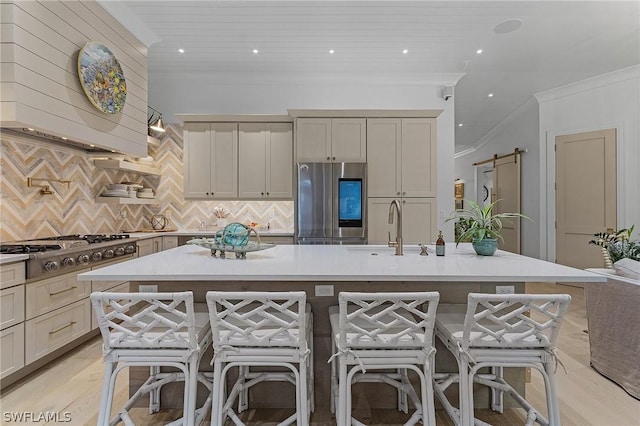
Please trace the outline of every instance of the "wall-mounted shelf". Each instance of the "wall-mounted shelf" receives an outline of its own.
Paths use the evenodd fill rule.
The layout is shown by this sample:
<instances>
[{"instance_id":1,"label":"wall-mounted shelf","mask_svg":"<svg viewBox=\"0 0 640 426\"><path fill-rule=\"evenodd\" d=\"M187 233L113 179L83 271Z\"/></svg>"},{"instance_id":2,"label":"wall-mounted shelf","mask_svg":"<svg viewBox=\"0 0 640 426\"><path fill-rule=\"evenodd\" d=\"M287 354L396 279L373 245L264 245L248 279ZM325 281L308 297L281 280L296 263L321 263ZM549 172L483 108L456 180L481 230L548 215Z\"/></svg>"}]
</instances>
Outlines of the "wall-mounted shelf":
<instances>
[{"instance_id":1,"label":"wall-mounted shelf","mask_svg":"<svg viewBox=\"0 0 640 426\"><path fill-rule=\"evenodd\" d=\"M139 174L144 175L151 175L160 176L160 169L149 165L129 162L127 161L116 159L109 159L107 160L95 160L95 166L101 168L116 169L120 170Z\"/></svg>"},{"instance_id":2,"label":"wall-mounted shelf","mask_svg":"<svg viewBox=\"0 0 640 426\"><path fill-rule=\"evenodd\" d=\"M103 197L99 196L95 198L95 202L99 203L118 204L158 204L160 200L156 199L129 198L125 197Z\"/></svg>"}]
</instances>

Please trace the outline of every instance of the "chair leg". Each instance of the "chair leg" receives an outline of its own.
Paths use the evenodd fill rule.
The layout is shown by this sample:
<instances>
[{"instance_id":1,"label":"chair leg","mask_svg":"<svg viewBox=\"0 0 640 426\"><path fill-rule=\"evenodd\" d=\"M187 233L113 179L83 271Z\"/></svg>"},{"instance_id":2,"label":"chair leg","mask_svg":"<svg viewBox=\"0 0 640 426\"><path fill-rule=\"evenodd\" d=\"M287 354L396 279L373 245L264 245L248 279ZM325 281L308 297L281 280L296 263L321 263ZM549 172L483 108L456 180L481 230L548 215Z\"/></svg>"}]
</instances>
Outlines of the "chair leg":
<instances>
[{"instance_id":1,"label":"chair leg","mask_svg":"<svg viewBox=\"0 0 640 426\"><path fill-rule=\"evenodd\" d=\"M249 397L248 395L249 391L248 387L243 387L243 388L239 395L238 402L238 413L241 413L249 408ZM238 371L239 377L242 377L241 382L243 386L250 371L250 366L239 366Z\"/></svg>"},{"instance_id":2,"label":"chair leg","mask_svg":"<svg viewBox=\"0 0 640 426\"><path fill-rule=\"evenodd\" d=\"M504 392L500 389L496 387L491 387L491 395L492 397L491 402L491 406L492 410L499 413L503 413L504 403ZM492 374L495 376L497 381L500 381L503 377L503 367L499 366L492 366L491 369Z\"/></svg>"},{"instance_id":3,"label":"chair leg","mask_svg":"<svg viewBox=\"0 0 640 426\"><path fill-rule=\"evenodd\" d=\"M470 374L469 367L465 360L458 358L459 376L459 397L460 401L459 403L460 407L459 411L460 417L460 426L474 426L473 399L473 378Z\"/></svg>"},{"instance_id":4,"label":"chair leg","mask_svg":"<svg viewBox=\"0 0 640 426\"><path fill-rule=\"evenodd\" d=\"M347 403L347 386L351 386L347 382L347 369L346 360L341 356L339 356L339 365L338 388L337 402L338 401L336 420L338 426L348 426L347 419L347 413L346 409Z\"/></svg>"},{"instance_id":5,"label":"chair leg","mask_svg":"<svg viewBox=\"0 0 640 426\"><path fill-rule=\"evenodd\" d=\"M545 384L547 400L547 404L549 424L552 426L560 426L561 422L559 408L559 403L557 397L554 371L555 365L551 362L545 362L544 365L545 374L543 374Z\"/></svg>"},{"instance_id":6,"label":"chair leg","mask_svg":"<svg viewBox=\"0 0 640 426\"><path fill-rule=\"evenodd\" d=\"M408 413L408 404L407 393L401 388L397 388L398 407L398 411L400 411L404 413ZM407 369L397 368L397 374L402 378L407 378L408 383L407 373Z\"/></svg>"},{"instance_id":7,"label":"chair leg","mask_svg":"<svg viewBox=\"0 0 640 426\"><path fill-rule=\"evenodd\" d=\"M422 423L426 426L436 426L435 411L435 400L432 371L425 368L424 371L424 377L421 377L422 382ZM435 365L435 357L433 356L429 363L430 369L434 369Z\"/></svg>"},{"instance_id":8,"label":"chair leg","mask_svg":"<svg viewBox=\"0 0 640 426\"><path fill-rule=\"evenodd\" d=\"M149 414L157 413L160 409L161 402L160 399L160 387L157 387L149 392ZM149 366L149 377L155 377L160 371L160 366Z\"/></svg>"},{"instance_id":9,"label":"chair leg","mask_svg":"<svg viewBox=\"0 0 640 426\"><path fill-rule=\"evenodd\" d=\"M109 424L109 420L110 416L112 395L111 385L113 370L113 363L109 362L105 362L105 370L103 380L102 392L101 394L97 426L105 426Z\"/></svg>"},{"instance_id":10,"label":"chair leg","mask_svg":"<svg viewBox=\"0 0 640 426\"><path fill-rule=\"evenodd\" d=\"M331 413L336 414L336 421L337 419L336 408L337 394L337 370L336 363L337 361L335 357L330 363L330 409ZM334 339L330 339L332 340L331 349L331 353L334 354L336 353L336 349Z\"/></svg>"},{"instance_id":11,"label":"chair leg","mask_svg":"<svg viewBox=\"0 0 640 426\"><path fill-rule=\"evenodd\" d=\"M214 361L213 386L212 404L211 421L211 426L222 426L224 419L224 413L221 411L224 403L224 387L222 371L223 367L222 363L218 361Z\"/></svg>"},{"instance_id":12,"label":"chair leg","mask_svg":"<svg viewBox=\"0 0 640 426\"><path fill-rule=\"evenodd\" d=\"M195 424L196 406L198 380L197 376L198 372L198 360L196 359L191 361L187 365L187 371L185 374L185 381L184 386L186 391L185 394L186 398L184 404L183 413L184 421L183 425Z\"/></svg>"},{"instance_id":13,"label":"chair leg","mask_svg":"<svg viewBox=\"0 0 640 426\"><path fill-rule=\"evenodd\" d=\"M307 394L307 387L308 383L307 381L308 375L307 369L306 360L299 363L299 369L298 380L296 384L296 397L299 402L296 404L299 406L298 419L298 424L309 424L310 415Z\"/></svg>"}]
</instances>

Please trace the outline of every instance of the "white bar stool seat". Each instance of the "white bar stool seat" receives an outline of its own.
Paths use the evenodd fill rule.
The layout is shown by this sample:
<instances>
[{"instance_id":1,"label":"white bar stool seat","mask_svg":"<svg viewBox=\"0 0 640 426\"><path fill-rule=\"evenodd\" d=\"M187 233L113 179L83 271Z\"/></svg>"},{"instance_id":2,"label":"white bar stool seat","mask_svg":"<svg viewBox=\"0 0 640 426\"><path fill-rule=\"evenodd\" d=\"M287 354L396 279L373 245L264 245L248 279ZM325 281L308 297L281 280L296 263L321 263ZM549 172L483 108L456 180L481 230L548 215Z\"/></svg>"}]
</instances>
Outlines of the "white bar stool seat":
<instances>
[{"instance_id":1,"label":"white bar stool seat","mask_svg":"<svg viewBox=\"0 0 640 426\"><path fill-rule=\"evenodd\" d=\"M554 378L554 370L556 366L555 344L563 317L571 299L569 295L535 294L491 294L469 293L467 305L440 305L436 321L436 335L454 356L458 364L459 373L435 375L435 393L456 425L470 426L487 424L474 418L474 401L473 388L475 383L491 387L491 409L503 413L503 396L506 391L527 411L526 425L531 425L535 422L545 425L561 425ZM549 419L536 409L509 384L503 378L503 367L532 368L538 370L544 378ZM459 383L460 408L456 408L446 399L445 390L454 383ZM480 368L490 367L490 374L479 373Z\"/></svg>"},{"instance_id":2,"label":"white bar stool seat","mask_svg":"<svg viewBox=\"0 0 640 426\"><path fill-rule=\"evenodd\" d=\"M313 396L313 361L311 349L313 345L313 319L310 306L306 302L305 291L291 292L232 292L208 291L206 297L213 336L214 356L213 360L214 370L211 425L222 426L228 417L237 425L244 425L237 414L249 408L249 388L265 380L294 383L296 396L296 412L278 425L296 424L309 425L310 413L314 411ZM226 396L225 389L226 377L230 370L237 367L238 377ZM231 407L238 399L238 413ZM279 367L280 371L267 371L268 367ZM251 367L263 367L258 371L251 371ZM284 366L289 372L281 371Z\"/></svg>"},{"instance_id":3,"label":"white bar stool seat","mask_svg":"<svg viewBox=\"0 0 640 426\"><path fill-rule=\"evenodd\" d=\"M331 411L335 412L338 426L357 425L364 424L352 417L351 385L358 382L377 382L389 384L398 390L398 409L408 414L408 396L416 409L406 424L411 425L421 422L425 425L435 425L435 414L432 378L435 349L433 345L433 334L439 292L389 293L366 293L340 292L339 297L339 306L330 307L329 312L332 331L332 349L334 355L330 358L331 368ZM408 378L407 370L414 370L420 381L420 396Z\"/></svg>"},{"instance_id":4,"label":"white bar stool seat","mask_svg":"<svg viewBox=\"0 0 640 426\"><path fill-rule=\"evenodd\" d=\"M149 394L149 413L157 413L161 408L160 393L162 386L177 381L184 381L183 416L170 425L195 425L201 423L209 410L212 390L211 379L197 370L204 351L211 345L211 331L207 313L196 314L194 310L193 295L191 291L171 293L121 293L95 292L90 295L103 339L103 356L105 364L105 371L97 425L114 425L122 421L126 426L134 424L128 412L140 397ZM148 366L151 374L110 421L116 379L119 372L132 366ZM202 408L196 410L197 387L199 381L209 389L209 396ZM179 371L160 372L160 367L170 367Z\"/></svg>"}]
</instances>

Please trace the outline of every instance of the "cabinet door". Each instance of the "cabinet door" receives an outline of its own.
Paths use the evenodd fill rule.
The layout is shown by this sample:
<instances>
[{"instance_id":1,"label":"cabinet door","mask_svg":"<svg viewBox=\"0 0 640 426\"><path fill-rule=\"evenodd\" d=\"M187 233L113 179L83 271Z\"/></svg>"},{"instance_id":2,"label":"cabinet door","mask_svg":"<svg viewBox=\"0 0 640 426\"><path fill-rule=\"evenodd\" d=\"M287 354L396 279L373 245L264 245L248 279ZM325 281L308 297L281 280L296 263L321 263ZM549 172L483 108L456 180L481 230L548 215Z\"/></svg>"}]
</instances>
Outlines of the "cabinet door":
<instances>
[{"instance_id":1,"label":"cabinet door","mask_svg":"<svg viewBox=\"0 0 640 426\"><path fill-rule=\"evenodd\" d=\"M403 198L402 203L403 227L403 244L434 243L436 239L437 215L437 204L435 198Z\"/></svg>"},{"instance_id":2,"label":"cabinet door","mask_svg":"<svg viewBox=\"0 0 640 426\"><path fill-rule=\"evenodd\" d=\"M387 244L389 240L389 232L393 232L391 237L395 239L395 221L393 225L389 225L388 222L390 204L394 198L368 198L367 209L368 207L367 214L368 235L367 233L368 244Z\"/></svg>"},{"instance_id":3,"label":"cabinet door","mask_svg":"<svg viewBox=\"0 0 640 426\"><path fill-rule=\"evenodd\" d=\"M366 119L350 119L332 119L331 124L331 160L334 162L367 162L367 144Z\"/></svg>"},{"instance_id":4,"label":"cabinet door","mask_svg":"<svg viewBox=\"0 0 640 426\"><path fill-rule=\"evenodd\" d=\"M331 119L317 118L297 118L296 153L297 162L331 162Z\"/></svg>"},{"instance_id":5,"label":"cabinet door","mask_svg":"<svg viewBox=\"0 0 640 426\"><path fill-rule=\"evenodd\" d=\"M153 237L148 239L140 240L137 242L138 250L138 257L141 257L154 253L154 241Z\"/></svg>"},{"instance_id":6,"label":"cabinet door","mask_svg":"<svg viewBox=\"0 0 640 426\"><path fill-rule=\"evenodd\" d=\"M401 197L401 160L400 156L401 150L401 119L367 119L367 188L369 197Z\"/></svg>"},{"instance_id":7,"label":"cabinet door","mask_svg":"<svg viewBox=\"0 0 640 426\"><path fill-rule=\"evenodd\" d=\"M211 186L211 125L208 123L193 123L185 125L184 132L184 199L192 198L210 198Z\"/></svg>"},{"instance_id":8,"label":"cabinet door","mask_svg":"<svg viewBox=\"0 0 640 426\"><path fill-rule=\"evenodd\" d=\"M0 332L0 378L3 378L17 371L25 365L24 348L24 323L21 323L1 331Z\"/></svg>"},{"instance_id":9,"label":"cabinet door","mask_svg":"<svg viewBox=\"0 0 640 426\"><path fill-rule=\"evenodd\" d=\"M289 123L274 123L267 125L268 150L267 155L266 193L269 198L276 198L281 199L286 198L291 199L293 196L292 190L293 174L293 160L292 125Z\"/></svg>"},{"instance_id":10,"label":"cabinet door","mask_svg":"<svg viewBox=\"0 0 640 426\"><path fill-rule=\"evenodd\" d=\"M211 168L211 190L212 198L224 199L237 198L238 194L238 127L237 123L213 123L211 126L211 143L212 141L210 166Z\"/></svg>"},{"instance_id":11,"label":"cabinet door","mask_svg":"<svg viewBox=\"0 0 640 426\"><path fill-rule=\"evenodd\" d=\"M167 250L178 246L178 237L176 236L166 236L161 238L163 238L163 250Z\"/></svg>"},{"instance_id":12,"label":"cabinet door","mask_svg":"<svg viewBox=\"0 0 640 426\"><path fill-rule=\"evenodd\" d=\"M15 325L24 321L25 317L25 285L19 285L6 289L0 290L0 329L4 329Z\"/></svg>"},{"instance_id":13,"label":"cabinet door","mask_svg":"<svg viewBox=\"0 0 640 426\"><path fill-rule=\"evenodd\" d=\"M267 151L268 147L266 125L262 123L240 123L239 128L238 151L239 166L238 173L238 194L239 198L247 199L254 198L260 199L265 197L266 189L265 177L267 173L266 169L267 161Z\"/></svg>"},{"instance_id":14,"label":"cabinet door","mask_svg":"<svg viewBox=\"0 0 640 426\"><path fill-rule=\"evenodd\" d=\"M402 139L401 170L402 174L401 189L403 197L436 197L437 193L436 182L436 167L437 163L436 152L436 124L434 119L408 118L410 119L402 119Z\"/></svg>"}]
</instances>

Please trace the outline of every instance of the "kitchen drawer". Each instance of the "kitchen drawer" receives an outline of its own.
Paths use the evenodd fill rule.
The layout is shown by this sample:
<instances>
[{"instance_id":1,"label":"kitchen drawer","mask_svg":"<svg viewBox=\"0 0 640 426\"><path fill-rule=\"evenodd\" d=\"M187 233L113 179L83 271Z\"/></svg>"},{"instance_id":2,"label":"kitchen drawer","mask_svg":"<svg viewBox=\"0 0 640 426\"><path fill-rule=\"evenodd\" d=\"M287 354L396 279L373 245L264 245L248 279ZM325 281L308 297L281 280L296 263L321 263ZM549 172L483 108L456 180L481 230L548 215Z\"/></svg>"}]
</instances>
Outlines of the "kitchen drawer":
<instances>
[{"instance_id":1,"label":"kitchen drawer","mask_svg":"<svg viewBox=\"0 0 640 426\"><path fill-rule=\"evenodd\" d=\"M71 303L86 298L90 295L91 285L91 281L77 281L77 274L86 270L75 272L44 280L30 283L26 285L26 318L30 319Z\"/></svg>"},{"instance_id":2,"label":"kitchen drawer","mask_svg":"<svg viewBox=\"0 0 640 426\"><path fill-rule=\"evenodd\" d=\"M129 282L124 282L119 285L112 288L106 289L102 291L125 293L129 293ZM91 329L93 330L98 328L98 324L96 315L94 310L92 306L91 311ZM106 312L110 312L112 309L107 306L105 310Z\"/></svg>"},{"instance_id":3,"label":"kitchen drawer","mask_svg":"<svg viewBox=\"0 0 640 426\"><path fill-rule=\"evenodd\" d=\"M25 285L19 285L6 289L0 290L0 329L4 329L24 321L25 317Z\"/></svg>"},{"instance_id":4,"label":"kitchen drawer","mask_svg":"<svg viewBox=\"0 0 640 426\"><path fill-rule=\"evenodd\" d=\"M45 355L81 337L90 331L91 321L91 310L89 298L85 299L48 313L26 321L25 324L25 364L31 363Z\"/></svg>"},{"instance_id":5,"label":"kitchen drawer","mask_svg":"<svg viewBox=\"0 0 640 426\"><path fill-rule=\"evenodd\" d=\"M113 281L91 281L91 292L104 291L111 288L124 283L126 283L122 281L117 280ZM121 257L114 261L102 264L96 267L92 267L91 270L95 270L104 267L130 260L134 259L133 255L128 255L130 256Z\"/></svg>"},{"instance_id":6,"label":"kitchen drawer","mask_svg":"<svg viewBox=\"0 0 640 426\"><path fill-rule=\"evenodd\" d=\"M163 250L167 250L173 248L178 247L178 237L176 236L164 236L163 239Z\"/></svg>"},{"instance_id":7,"label":"kitchen drawer","mask_svg":"<svg viewBox=\"0 0 640 426\"><path fill-rule=\"evenodd\" d=\"M1 331L0 332L0 378L3 378L17 371L25 365L24 352L24 347L25 327L23 322L19 324Z\"/></svg>"},{"instance_id":8,"label":"kitchen drawer","mask_svg":"<svg viewBox=\"0 0 640 426\"><path fill-rule=\"evenodd\" d=\"M22 261L18 262L7 264L0 266L0 289L2 289L21 284L25 283L25 279L26 269L25 262Z\"/></svg>"}]
</instances>

